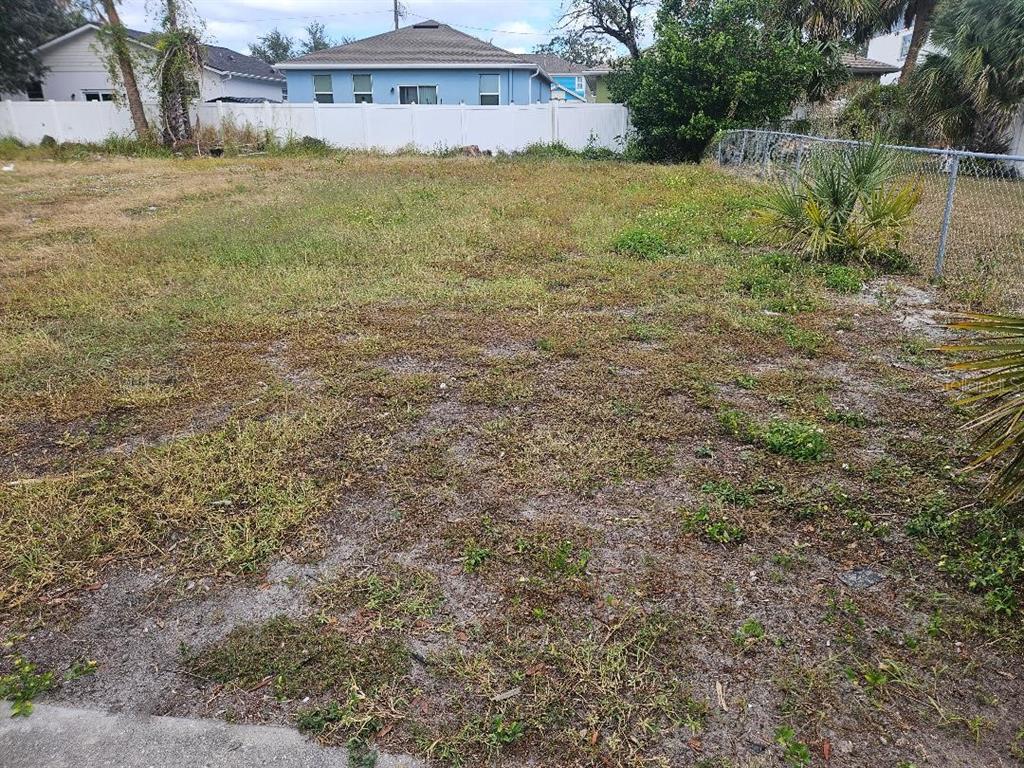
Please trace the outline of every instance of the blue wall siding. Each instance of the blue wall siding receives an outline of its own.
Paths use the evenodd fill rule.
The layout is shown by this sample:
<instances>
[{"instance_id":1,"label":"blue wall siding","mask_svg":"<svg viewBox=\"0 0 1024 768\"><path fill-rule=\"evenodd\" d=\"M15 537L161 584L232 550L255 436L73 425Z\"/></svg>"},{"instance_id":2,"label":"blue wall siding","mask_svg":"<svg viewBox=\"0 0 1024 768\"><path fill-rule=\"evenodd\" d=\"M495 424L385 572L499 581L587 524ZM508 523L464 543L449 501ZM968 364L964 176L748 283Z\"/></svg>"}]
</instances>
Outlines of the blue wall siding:
<instances>
[{"instance_id":1,"label":"blue wall siding","mask_svg":"<svg viewBox=\"0 0 1024 768\"><path fill-rule=\"evenodd\" d=\"M576 76L554 76L553 80L567 90L569 94L566 94L566 98L572 98L570 94L575 94L581 101L586 101L586 85L585 78L581 77L583 88L578 91L576 87Z\"/></svg>"},{"instance_id":2,"label":"blue wall siding","mask_svg":"<svg viewBox=\"0 0 1024 768\"><path fill-rule=\"evenodd\" d=\"M461 104L479 105L479 75L484 74L498 74L501 79L500 104L508 104L512 101L517 104L542 103L549 101L551 89L537 77L531 78L532 70L420 70L327 69L319 70L285 71L288 85L288 98L290 102L305 103L314 101L313 76L327 74L332 76L334 103L353 103L352 74L371 74L374 104L399 104L399 85L437 85L439 103L453 105Z\"/></svg>"}]
</instances>

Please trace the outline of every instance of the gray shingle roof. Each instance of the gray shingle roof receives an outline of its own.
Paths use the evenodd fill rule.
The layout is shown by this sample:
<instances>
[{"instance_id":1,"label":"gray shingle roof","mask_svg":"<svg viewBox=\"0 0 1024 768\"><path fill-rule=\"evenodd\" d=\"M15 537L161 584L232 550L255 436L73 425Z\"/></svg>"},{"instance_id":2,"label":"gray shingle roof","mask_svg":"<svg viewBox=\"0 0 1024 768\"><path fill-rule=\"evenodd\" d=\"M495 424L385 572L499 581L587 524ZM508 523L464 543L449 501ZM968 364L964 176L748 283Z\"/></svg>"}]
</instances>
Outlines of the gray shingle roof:
<instances>
[{"instance_id":1,"label":"gray shingle roof","mask_svg":"<svg viewBox=\"0 0 1024 768\"><path fill-rule=\"evenodd\" d=\"M331 48L318 51L284 62L285 69L292 64L356 65L451 64L501 64L518 65L531 64L525 58L480 40L439 22L428 20L417 24Z\"/></svg>"},{"instance_id":2,"label":"gray shingle roof","mask_svg":"<svg viewBox=\"0 0 1024 768\"><path fill-rule=\"evenodd\" d=\"M255 57L249 56L221 46L205 45L206 61L207 65L216 70L246 75L283 80L285 79L267 63Z\"/></svg>"},{"instance_id":3,"label":"gray shingle roof","mask_svg":"<svg viewBox=\"0 0 1024 768\"><path fill-rule=\"evenodd\" d=\"M205 63L211 68L218 71L284 81L284 77L277 72L267 63L257 58L221 46L209 45L204 45L205 57ZM146 44L151 44L155 37L154 33L143 32L138 30L126 29L126 33L133 39Z\"/></svg>"},{"instance_id":4,"label":"gray shingle roof","mask_svg":"<svg viewBox=\"0 0 1024 768\"><path fill-rule=\"evenodd\" d=\"M885 74L894 73L900 71L900 67L892 65L852 53L842 53L841 58L842 65L853 74Z\"/></svg>"},{"instance_id":5,"label":"gray shingle roof","mask_svg":"<svg viewBox=\"0 0 1024 768\"><path fill-rule=\"evenodd\" d=\"M554 54L522 54L521 57L532 63L538 64L543 69L550 75L572 74L574 75L583 73L585 68L581 65L570 62Z\"/></svg>"}]
</instances>

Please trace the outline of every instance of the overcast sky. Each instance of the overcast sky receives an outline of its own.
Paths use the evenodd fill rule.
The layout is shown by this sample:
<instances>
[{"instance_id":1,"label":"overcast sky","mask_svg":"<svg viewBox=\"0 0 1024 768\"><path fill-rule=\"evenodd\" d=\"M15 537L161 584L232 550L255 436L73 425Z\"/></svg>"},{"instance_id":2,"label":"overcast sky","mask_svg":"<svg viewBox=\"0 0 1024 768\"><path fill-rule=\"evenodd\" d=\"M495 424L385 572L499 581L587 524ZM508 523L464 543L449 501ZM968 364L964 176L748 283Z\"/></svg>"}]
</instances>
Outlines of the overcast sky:
<instances>
[{"instance_id":1,"label":"overcast sky","mask_svg":"<svg viewBox=\"0 0 1024 768\"><path fill-rule=\"evenodd\" d=\"M245 52L250 42L275 27L297 39L302 38L302 28L311 21L321 21L334 39L346 36L359 38L393 29L392 0L191 0L196 14L205 23L206 41ZM400 22L404 26L428 18L433 18L503 48L517 52L529 52L535 45L548 41L559 15L559 0L403 0L408 15ZM146 10L156 5L152 0L124 0L120 6L123 23L130 28L149 30L155 26L154 18Z\"/></svg>"}]
</instances>

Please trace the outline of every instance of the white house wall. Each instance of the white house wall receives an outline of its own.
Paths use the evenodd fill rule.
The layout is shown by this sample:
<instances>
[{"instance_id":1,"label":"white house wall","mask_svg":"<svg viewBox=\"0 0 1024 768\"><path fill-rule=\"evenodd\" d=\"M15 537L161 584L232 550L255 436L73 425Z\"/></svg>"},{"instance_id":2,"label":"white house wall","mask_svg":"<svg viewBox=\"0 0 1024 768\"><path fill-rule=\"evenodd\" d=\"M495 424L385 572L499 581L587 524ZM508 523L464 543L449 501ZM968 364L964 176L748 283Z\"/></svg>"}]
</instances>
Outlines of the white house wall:
<instances>
[{"instance_id":1,"label":"white house wall","mask_svg":"<svg viewBox=\"0 0 1024 768\"><path fill-rule=\"evenodd\" d=\"M224 96L263 98L278 101L282 101L283 91L283 82L265 81L228 75L220 75L209 70L204 70L200 85L201 101L207 101Z\"/></svg>"},{"instance_id":2,"label":"white house wall","mask_svg":"<svg viewBox=\"0 0 1024 768\"><path fill-rule=\"evenodd\" d=\"M901 55L904 37L912 34L914 26L904 29L900 29L887 34L876 36L869 43L867 53L868 58L895 66L902 67L906 57ZM899 72L881 75L881 83L890 84L899 80ZM936 50L928 41L922 48L919 54L918 62L922 62L925 55Z\"/></svg>"},{"instance_id":3,"label":"white house wall","mask_svg":"<svg viewBox=\"0 0 1024 768\"><path fill-rule=\"evenodd\" d=\"M95 30L89 29L42 52L41 60L46 70L43 80L43 95L45 100L68 101L85 101L84 91L123 91L111 82L105 62L105 49ZM254 97L281 100L283 82L264 81L236 76L225 76L204 68L200 81L200 100L205 101L223 96ZM155 102L157 98L156 90L147 70L153 55L152 51L140 45L132 45L133 57L136 61L135 70L141 97L144 102ZM5 99L19 101L28 100L24 93L4 95Z\"/></svg>"}]
</instances>

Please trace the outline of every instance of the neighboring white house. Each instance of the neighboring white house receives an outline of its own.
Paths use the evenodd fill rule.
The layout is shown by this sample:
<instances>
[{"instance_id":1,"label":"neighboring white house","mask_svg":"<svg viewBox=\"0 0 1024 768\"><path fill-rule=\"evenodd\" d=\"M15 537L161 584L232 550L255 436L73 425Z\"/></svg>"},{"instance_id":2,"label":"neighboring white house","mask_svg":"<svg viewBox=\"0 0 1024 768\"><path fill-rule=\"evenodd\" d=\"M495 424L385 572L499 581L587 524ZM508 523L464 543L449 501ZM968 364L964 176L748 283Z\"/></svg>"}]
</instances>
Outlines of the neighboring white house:
<instances>
[{"instance_id":1,"label":"neighboring white house","mask_svg":"<svg viewBox=\"0 0 1024 768\"><path fill-rule=\"evenodd\" d=\"M111 101L118 87L111 80L106 63L106 52L98 34L100 27L94 24L86 24L40 46L37 50L45 70L41 81L27 85L24 92L2 95L5 100ZM256 100L282 101L285 79L268 64L258 59L219 46L205 45L204 65L200 80L200 102L220 99L249 101ZM144 102L156 102L156 90L148 71L148 64L153 61L156 50L146 42L147 34L133 30L127 30L131 44L138 54L136 71L141 97Z\"/></svg>"},{"instance_id":2,"label":"neighboring white house","mask_svg":"<svg viewBox=\"0 0 1024 768\"><path fill-rule=\"evenodd\" d=\"M888 33L874 37L869 43L866 56L871 59L893 65L901 69L906 59L913 33L913 25L903 29L899 25ZM922 47L918 56L919 63L923 60L927 53L937 51L928 39ZM898 81L899 71L895 73L887 74L882 76L881 81L884 85Z\"/></svg>"},{"instance_id":3,"label":"neighboring white house","mask_svg":"<svg viewBox=\"0 0 1024 768\"><path fill-rule=\"evenodd\" d=\"M906 28L897 28L888 33L874 37L869 43L867 53L870 58L902 68L906 58L913 32L913 25ZM1009 128L1007 154L1024 155L1024 104ZM928 53L933 53L939 50L929 38L921 48L918 58L918 64L923 62ZM896 82L899 77L899 72L882 75L881 82L887 84Z\"/></svg>"}]
</instances>

